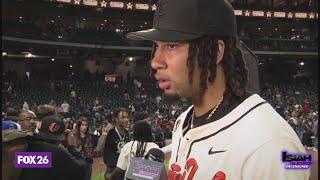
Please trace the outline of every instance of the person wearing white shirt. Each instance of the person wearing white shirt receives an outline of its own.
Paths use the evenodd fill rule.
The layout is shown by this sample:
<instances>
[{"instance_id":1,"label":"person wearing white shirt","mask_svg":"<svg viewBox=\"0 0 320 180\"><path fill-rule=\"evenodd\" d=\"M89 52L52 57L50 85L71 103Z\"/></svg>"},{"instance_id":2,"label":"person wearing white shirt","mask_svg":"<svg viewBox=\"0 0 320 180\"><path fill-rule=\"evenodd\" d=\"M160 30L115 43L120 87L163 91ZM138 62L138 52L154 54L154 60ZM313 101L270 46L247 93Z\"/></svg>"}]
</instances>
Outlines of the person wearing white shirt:
<instances>
[{"instance_id":1,"label":"person wearing white shirt","mask_svg":"<svg viewBox=\"0 0 320 180\"><path fill-rule=\"evenodd\" d=\"M171 102L176 102L180 99L187 99L192 101L192 105L177 118L172 134L171 155L168 167L168 180L174 180L178 179L191 180L239 180L308 180L310 176L309 166L291 166L291 160L286 159L287 154L299 154L298 158L304 156L309 158L308 164L311 159L291 126L276 112L272 106L257 94L260 90L250 87L250 83L259 84L252 76L253 69L249 65L250 59L256 59L255 57L245 58L245 52L249 49L238 39L237 25L235 11L229 1L223 0L190 0L186 1L176 0L160 0L157 5L152 28L126 34L127 38L133 40L147 40L153 42L150 64L158 86L164 93L165 99ZM304 169L286 169L295 167Z\"/></svg>"},{"instance_id":2,"label":"person wearing white shirt","mask_svg":"<svg viewBox=\"0 0 320 180\"><path fill-rule=\"evenodd\" d=\"M66 99L62 105L61 103L61 109L63 114L65 115L69 113L69 110L70 106L67 102Z\"/></svg>"},{"instance_id":3,"label":"person wearing white shirt","mask_svg":"<svg viewBox=\"0 0 320 180\"><path fill-rule=\"evenodd\" d=\"M128 168L132 158L135 157L143 157L147 154L150 149L155 148L160 149L158 145L153 142L151 126L144 120L139 120L141 121L137 121L134 125L133 137L133 141L131 141L124 145L119 156L116 167L110 175L105 178L108 179L121 178L125 176L125 173Z\"/></svg>"}]
</instances>

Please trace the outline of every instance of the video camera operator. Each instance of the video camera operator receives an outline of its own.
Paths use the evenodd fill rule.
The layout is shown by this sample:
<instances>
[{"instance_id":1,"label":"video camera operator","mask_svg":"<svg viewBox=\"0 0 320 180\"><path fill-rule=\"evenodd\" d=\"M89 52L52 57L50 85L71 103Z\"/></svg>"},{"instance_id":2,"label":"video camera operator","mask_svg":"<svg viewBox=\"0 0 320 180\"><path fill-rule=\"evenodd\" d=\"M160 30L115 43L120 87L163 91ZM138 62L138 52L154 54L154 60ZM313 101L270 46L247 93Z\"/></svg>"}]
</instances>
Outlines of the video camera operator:
<instances>
[{"instance_id":1,"label":"video camera operator","mask_svg":"<svg viewBox=\"0 0 320 180\"><path fill-rule=\"evenodd\" d=\"M27 152L52 152L52 168L45 168L41 169L37 168L31 168L23 169L19 180L41 179L52 180L84 180L85 176L85 159L81 155L75 148L75 142L73 137L73 133L69 129L65 130L65 126L62 120L58 116L54 115L44 116L39 126L39 132L29 139L28 145ZM60 144L65 140L66 140L67 147L65 148Z\"/></svg>"}]
</instances>

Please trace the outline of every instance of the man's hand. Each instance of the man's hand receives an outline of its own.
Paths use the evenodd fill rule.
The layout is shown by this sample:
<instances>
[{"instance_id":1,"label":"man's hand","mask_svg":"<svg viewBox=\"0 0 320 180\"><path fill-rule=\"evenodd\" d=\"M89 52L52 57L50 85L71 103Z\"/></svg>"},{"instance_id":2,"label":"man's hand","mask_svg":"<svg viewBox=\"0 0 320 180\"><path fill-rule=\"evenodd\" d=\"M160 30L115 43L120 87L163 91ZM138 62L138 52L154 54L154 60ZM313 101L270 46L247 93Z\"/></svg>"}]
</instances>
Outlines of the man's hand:
<instances>
[{"instance_id":1,"label":"man's hand","mask_svg":"<svg viewBox=\"0 0 320 180\"><path fill-rule=\"evenodd\" d=\"M76 143L75 142L74 136L71 130L70 129L66 129L65 131L66 137L66 141L68 146L75 146Z\"/></svg>"},{"instance_id":2,"label":"man's hand","mask_svg":"<svg viewBox=\"0 0 320 180\"><path fill-rule=\"evenodd\" d=\"M109 129L110 130L114 127L112 123L108 123L106 128L108 133Z\"/></svg>"},{"instance_id":3,"label":"man's hand","mask_svg":"<svg viewBox=\"0 0 320 180\"><path fill-rule=\"evenodd\" d=\"M102 132L102 136L107 136L108 132Z\"/></svg>"},{"instance_id":4,"label":"man's hand","mask_svg":"<svg viewBox=\"0 0 320 180\"><path fill-rule=\"evenodd\" d=\"M111 173L109 173L105 175L105 180L111 180Z\"/></svg>"},{"instance_id":5,"label":"man's hand","mask_svg":"<svg viewBox=\"0 0 320 180\"><path fill-rule=\"evenodd\" d=\"M107 135L109 132L114 126L110 123L108 123L105 129L106 130L102 132L103 137L104 136L108 136Z\"/></svg>"}]
</instances>

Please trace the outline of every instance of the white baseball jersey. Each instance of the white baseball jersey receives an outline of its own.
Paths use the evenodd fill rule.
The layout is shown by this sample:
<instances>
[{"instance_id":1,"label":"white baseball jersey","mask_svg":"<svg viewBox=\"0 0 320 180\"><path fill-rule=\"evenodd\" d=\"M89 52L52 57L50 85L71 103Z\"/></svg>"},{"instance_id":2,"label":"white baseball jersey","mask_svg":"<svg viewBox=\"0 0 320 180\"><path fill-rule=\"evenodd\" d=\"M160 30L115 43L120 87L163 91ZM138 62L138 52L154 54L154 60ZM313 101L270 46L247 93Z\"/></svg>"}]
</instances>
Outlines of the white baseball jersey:
<instances>
[{"instance_id":1,"label":"white baseball jersey","mask_svg":"<svg viewBox=\"0 0 320 180\"><path fill-rule=\"evenodd\" d=\"M191 129L183 136L183 125L188 113L192 108L191 106L179 116L175 124L172 140L172 149L168 175L171 180L183 179L188 180L224 180L222 179L235 180L241 179L248 180L273 180L292 179L307 180L310 175L310 170L286 170L281 159L281 153L285 150L292 153L306 153L305 149L294 131L286 121L263 99L259 95L255 94L245 100L229 113L220 119L202 126Z\"/></svg>"}]
</instances>

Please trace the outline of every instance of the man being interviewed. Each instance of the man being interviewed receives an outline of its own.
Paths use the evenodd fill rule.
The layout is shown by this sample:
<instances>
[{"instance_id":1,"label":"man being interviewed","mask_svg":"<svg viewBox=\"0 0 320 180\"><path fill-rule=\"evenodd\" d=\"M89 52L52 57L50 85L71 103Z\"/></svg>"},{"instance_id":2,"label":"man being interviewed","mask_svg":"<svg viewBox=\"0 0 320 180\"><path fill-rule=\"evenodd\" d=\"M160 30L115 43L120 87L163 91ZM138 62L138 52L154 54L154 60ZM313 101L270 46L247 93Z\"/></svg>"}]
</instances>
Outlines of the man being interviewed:
<instances>
[{"instance_id":1,"label":"man being interviewed","mask_svg":"<svg viewBox=\"0 0 320 180\"><path fill-rule=\"evenodd\" d=\"M168 175L170 179L193 179L197 180L212 179L244 179L248 180L255 179L308 179L310 174L309 170L286 169L282 157L282 151L297 154L306 152L291 126L263 99L258 95L247 92L248 73L240 47L237 32L236 21L233 8L226 0L160 0L157 5L152 29L129 33L127 37L133 40L150 40L154 42L151 65L159 86L163 90L167 99L190 98L194 104L177 118L173 132Z\"/></svg>"}]
</instances>

